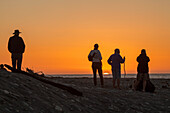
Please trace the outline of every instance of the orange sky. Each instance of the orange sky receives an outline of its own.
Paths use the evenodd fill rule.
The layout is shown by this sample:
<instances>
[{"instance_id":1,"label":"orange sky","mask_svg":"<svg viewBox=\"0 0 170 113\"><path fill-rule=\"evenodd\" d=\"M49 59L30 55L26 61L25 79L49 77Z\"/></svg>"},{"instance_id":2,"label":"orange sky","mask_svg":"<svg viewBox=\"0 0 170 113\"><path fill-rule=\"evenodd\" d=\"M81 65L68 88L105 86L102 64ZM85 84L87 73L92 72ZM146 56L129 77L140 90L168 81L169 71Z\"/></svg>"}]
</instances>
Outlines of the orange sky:
<instances>
[{"instance_id":1,"label":"orange sky","mask_svg":"<svg viewBox=\"0 0 170 113\"><path fill-rule=\"evenodd\" d=\"M10 54L7 49L8 38L10 37L15 29L19 29L22 33L21 34L26 44L26 49L23 60L23 68L29 67L37 71L41 70L47 74L70 73L92 73L91 68L91 62L88 61L87 57L94 44L98 42L103 59L103 71L110 71L111 67L107 64L107 60L113 52L115 48L119 48L122 56L126 56L126 67L127 73L136 73L137 63L136 58L140 53L141 49L145 48L151 60L149 64L151 74L152 73L170 73L170 6L170 0L143 0L139 1L135 0L77 0L15 0L12 1L8 0L1 0L0 3L0 39L1 37L0 44L1 45L0 52L0 63L4 63L11 64Z\"/></svg>"}]
</instances>

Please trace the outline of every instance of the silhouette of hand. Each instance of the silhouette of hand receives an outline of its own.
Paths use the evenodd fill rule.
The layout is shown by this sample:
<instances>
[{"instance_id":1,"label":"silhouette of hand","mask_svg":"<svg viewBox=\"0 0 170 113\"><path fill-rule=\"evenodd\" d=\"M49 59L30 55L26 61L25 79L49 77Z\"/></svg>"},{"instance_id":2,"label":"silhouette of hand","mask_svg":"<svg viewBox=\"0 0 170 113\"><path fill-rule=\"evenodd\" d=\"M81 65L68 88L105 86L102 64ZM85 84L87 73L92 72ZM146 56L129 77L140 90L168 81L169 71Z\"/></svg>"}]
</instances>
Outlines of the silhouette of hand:
<instances>
[{"instance_id":1,"label":"silhouette of hand","mask_svg":"<svg viewBox=\"0 0 170 113\"><path fill-rule=\"evenodd\" d=\"M125 61L125 56L123 58Z\"/></svg>"}]
</instances>

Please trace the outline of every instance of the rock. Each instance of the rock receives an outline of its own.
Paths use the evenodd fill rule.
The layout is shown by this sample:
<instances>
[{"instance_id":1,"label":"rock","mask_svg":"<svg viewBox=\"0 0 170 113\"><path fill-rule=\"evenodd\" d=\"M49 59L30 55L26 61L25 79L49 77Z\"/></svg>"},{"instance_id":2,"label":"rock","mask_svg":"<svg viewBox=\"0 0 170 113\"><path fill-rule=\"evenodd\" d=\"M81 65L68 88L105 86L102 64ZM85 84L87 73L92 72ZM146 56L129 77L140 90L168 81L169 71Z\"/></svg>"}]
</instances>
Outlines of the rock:
<instances>
[{"instance_id":1,"label":"rock","mask_svg":"<svg viewBox=\"0 0 170 113\"><path fill-rule=\"evenodd\" d=\"M9 109L5 108L6 111L11 112Z\"/></svg>"},{"instance_id":2,"label":"rock","mask_svg":"<svg viewBox=\"0 0 170 113\"><path fill-rule=\"evenodd\" d=\"M75 102L75 100L71 99L71 102Z\"/></svg>"},{"instance_id":3,"label":"rock","mask_svg":"<svg viewBox=\"0 0 170 113\"><path fill-rule=\"evenodd\" d=\"M33 111L34 109L30 106L29 108Z\"/></svg>"},{"instance_id":4,"label":"rock","mask_svg":"<svg viewBox=\"0 0 170 113\"><path fill-rule=\"evenodd\" d=\"M18 87L19 85L20 84L12 83L11 84Z\"/></svg>"},{"instance_id":5,"label":"rock","mask_svg":"<svg viewBox=\"0 0 170 113\"><path fill-rule=\"evenodd\" d=\"M116 111L120 111L120 109L116 106L112 106L113 110Z\"/></svg>"},{"instance_id":6,"label":"rock","mask_svg":"<svg viewBox=\"0 0 170 113\"><path fill-rule=\"evenodd\" d=\"M6 90L3 90L5 94L10 94L10 92Z\"/></svg>"},{"instance_id":7,"label":"rock","mask_svg":"<svg viewBox=\"0 0 170 113\"><path fill-rule=\"evenodd\" d=\"M60 111L60 112L64 110L59 106L56 105L55 108L55 110Z\"/></svg>"}]
</instances>

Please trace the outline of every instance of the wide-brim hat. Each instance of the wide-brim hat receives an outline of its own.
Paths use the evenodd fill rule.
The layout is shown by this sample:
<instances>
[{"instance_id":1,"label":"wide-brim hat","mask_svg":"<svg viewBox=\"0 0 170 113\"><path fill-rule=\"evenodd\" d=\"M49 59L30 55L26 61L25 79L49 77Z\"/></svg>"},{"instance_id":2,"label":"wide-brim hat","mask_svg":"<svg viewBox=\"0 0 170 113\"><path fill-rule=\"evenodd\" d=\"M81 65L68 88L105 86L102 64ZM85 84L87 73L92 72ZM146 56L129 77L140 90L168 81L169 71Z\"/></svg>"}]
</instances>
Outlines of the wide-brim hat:
<instances>
[{"instance_id":1,"label":"wide-brim hat","mask_svg":"<svg viewBox=\"0 0 170 113\"><path fill-rule=\"evenodd\" d=\"M20 33L22 33L18 30L15 30L13 34Z\"/></svg>"}]
</instances>

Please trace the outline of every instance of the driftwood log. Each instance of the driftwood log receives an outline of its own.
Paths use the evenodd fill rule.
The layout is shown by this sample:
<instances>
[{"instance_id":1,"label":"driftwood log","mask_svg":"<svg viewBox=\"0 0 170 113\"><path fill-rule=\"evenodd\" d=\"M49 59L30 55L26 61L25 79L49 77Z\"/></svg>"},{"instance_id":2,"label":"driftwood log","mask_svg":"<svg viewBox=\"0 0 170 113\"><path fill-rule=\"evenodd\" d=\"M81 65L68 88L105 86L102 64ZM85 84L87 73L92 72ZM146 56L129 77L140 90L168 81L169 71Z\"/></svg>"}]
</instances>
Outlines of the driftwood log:
<instances>
[{"instance_id":1,"label":"driftwood log","mask_svg":"<svg viewBox=\"0 0 170 113\"><path fill-rule=\"evenodd\" d=\"M18 73L20 73L34 78L42 82L56 87L67 91L74 95L81 96L83 96L83 93L69 86L64 85L59 83L53 82L44 78L45 77L38 76L35 74L31 74L24 71L22 71L15 69L12 67L6 64L4 66L13 72Z\"/></svg>"}]
</instances>

